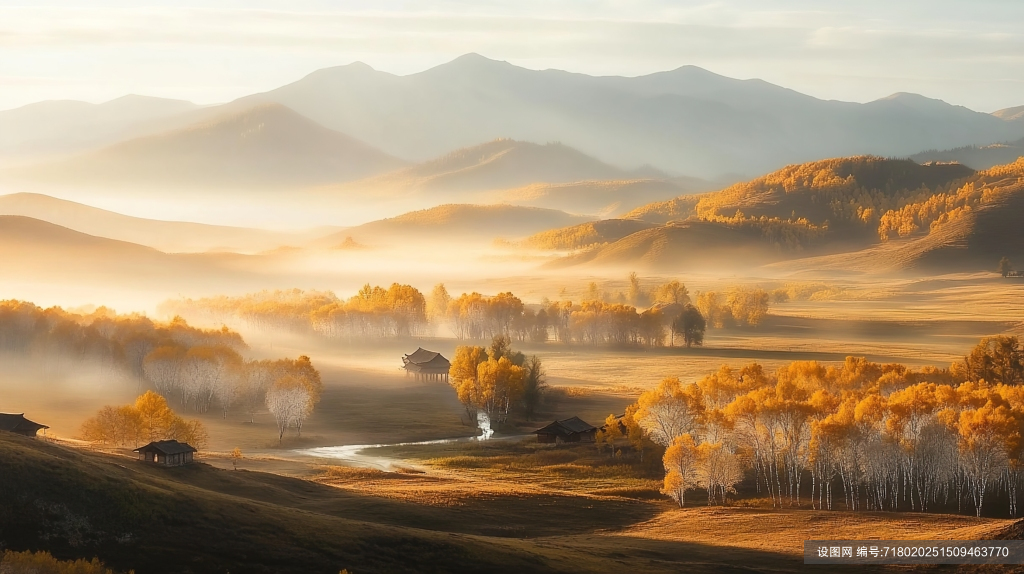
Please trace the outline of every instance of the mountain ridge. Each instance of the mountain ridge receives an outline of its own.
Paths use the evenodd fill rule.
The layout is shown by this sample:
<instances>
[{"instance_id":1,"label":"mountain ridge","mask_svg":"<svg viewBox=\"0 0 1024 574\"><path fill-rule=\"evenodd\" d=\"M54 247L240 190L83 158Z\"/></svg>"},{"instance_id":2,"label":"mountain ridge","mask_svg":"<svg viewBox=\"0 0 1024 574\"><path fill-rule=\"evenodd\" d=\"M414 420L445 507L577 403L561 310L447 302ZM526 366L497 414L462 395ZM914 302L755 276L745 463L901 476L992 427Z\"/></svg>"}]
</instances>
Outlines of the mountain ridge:
<instances>
[{"instance_id":1,"label":"mountain ridge","mask_svg":"<svg viewBox=\"0 0 1024 574\"><path fill-rule=\"evenodd\" d=\"M388 155L350 136L324 127L281 104L265 103L239 111L230 111L172 130L128 140L71 158L7 171L15 175L45 182L62 181L163 185L218 185L239 186L315 185L353 179L405 165L403 161Z\"/></svg>"}]
</instances>

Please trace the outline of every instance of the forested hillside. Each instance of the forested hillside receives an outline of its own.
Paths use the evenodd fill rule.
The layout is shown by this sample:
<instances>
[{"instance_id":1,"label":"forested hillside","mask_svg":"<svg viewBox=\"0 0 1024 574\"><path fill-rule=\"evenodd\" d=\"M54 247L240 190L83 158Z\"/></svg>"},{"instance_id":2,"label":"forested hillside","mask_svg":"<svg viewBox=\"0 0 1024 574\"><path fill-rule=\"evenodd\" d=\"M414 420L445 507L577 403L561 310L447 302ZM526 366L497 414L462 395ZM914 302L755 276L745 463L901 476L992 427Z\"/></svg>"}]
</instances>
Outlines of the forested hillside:
<instances>
[{"instance_id":1,"label":"forested hillside","mask_svg":"<svg viewBox=\"0 0 1024 574\"><path fill-rule=\"evenodd\" d=\"M1024 160L978 172L958 163L921 165L911 161L864 157L834 159L790 166L754 180L730 186L722 191L651 204L630 212L626 217L662 226L629 235L557 264L561 265L588 262L624 263L633 258L655 266L687 264L735 252L734 262L753 264L831 252L870 248L880 242L899 239L920 240L900 258L884 264L889 270L911 267L928 252L955 247L970 254L975 269L993 265L1002 256L1019 252L1015 238L1019 226L1012 222L1018 197L1024 189ZM549 232L547 237L574 237L574 229Z\"/></svg>"}]
</instances>

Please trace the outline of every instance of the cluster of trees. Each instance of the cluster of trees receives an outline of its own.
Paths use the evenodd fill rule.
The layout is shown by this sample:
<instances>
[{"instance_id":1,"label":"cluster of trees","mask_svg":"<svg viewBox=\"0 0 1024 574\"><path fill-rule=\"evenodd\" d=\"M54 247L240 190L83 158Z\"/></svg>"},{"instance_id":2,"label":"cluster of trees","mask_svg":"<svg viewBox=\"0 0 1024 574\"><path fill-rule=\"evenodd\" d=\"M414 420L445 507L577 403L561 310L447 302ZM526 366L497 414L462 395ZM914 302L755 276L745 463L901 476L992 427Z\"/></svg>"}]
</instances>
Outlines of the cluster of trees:
<instances>
[{"instance_id":1,"label":"cluster of trees","mask_svg":"<svg viewBox=\"0 0 1024 574\"><path fill-rule=\"evenodd\" d=\"M457 346L449 373L449 381L466 410L470 420L475 420L478 412L483 412L492 423L503 424L514 409L520 408L527 419L532 419L541 401L546 382L541 362L537 356L527 357L522 353L512 349L510 340L502 335L496 335L489 347L469 346Z\"/></svg>"},{"instance_id":2,"label":"cluster of trees","mask_svg":"<svg viewBox=\"0 0 1024 574\"><path fill-rule=\"evenodd\" d=\"M878 225L878 236L884 241L894 237L907 237L915 234L922 230L930 231L938 227L958 219L964 215L994 201L1006 193L1017 189L1020 181L1024 176L1024 159L1019 159L1014 163L995 167L977 173L968 181L956 189L939 189L922 193L917 197L910 199L903 204L885 211L880 218Z\"/></svg>"},{"instance_id":3,"label":"cluster of trees","mask_svg":"<svg viewBox=\"0 0 1024 574\"><path fill-rule=\"evenodd\" d=\"M762 239L773 246L778 250L799 251L810 246L816 241L824 237L829 229L827 221L820 224L811 223L807 218L801 217L782 218L775 216L770 217L766 215L748 216L738 210L731 216L720 215L716 213L706 213L699 218L702 220L722 224L738 229L758 233Z\"/></svg>"},{"instance_id":4,"label":"cluster of trees","mask_svg":"<svg viewBox=\"0 0 1024 574\"><path fill-rule=\"evenodd\" d=\"M205 413L215 404L225 417L231 408L240 407L253 420L256 412L269 403L268 394L271 389L281 385L283 381L292 379L302 382L314 390L314 395L318 395L319 375L308 356L301 356L297 359L259 360L245 360L240 354L225 346L201 346L186 348L171 344L158 346L143 358L143 373L159 392L167 396L177 395L182 407L190 407L197 412Z\"/></svg>"},{"instance_id":5,"label":"cluster of trees","mask_svg":"<svg viewBox=\"0 0 1024 574\"><path fill-rule=\"evenodd\" d=\"M298 289L267 291L236 297L221 296L196 300L190 299L167 301L160 307L161 313L182 315L209 321L226 322L237 320L255 330L285 330L302 333L314 332L331 338L391 338L418 334L426 325L426 300L422 293L414 287L395 283L387 288L367 284L353 297L343 301L330 291L303 291Z\"/></svg>"},{"instance_id":6,"label":"cluster of trees","mask_svg":"<svg viewBox=\"0 0 1024 574\"><path fill-rule=\"evenodd\" d=\"M698 292L696 306L700 313L706 320L709 326L716 328L736 326L758 326L768 314L772 299L771 294L766 290L759 288L734 287L725 294L713 291Z\"/></svg>"},{"instance_id":7,"label":"cluster of trees","mask_svg":"<svg viewBox=\"0 0 1024 574\"><path fill-rule=\"evenodd\" d=\"M662 346L669 335L682 335L688 345L701 344L706 323L691 304L688 289L678 281L671 281L647 292L634 272L629 278L628 293L619 294L621 302L608 302L605 294L600 291L595 283L591 283L584 301L575 305L572 301L553 302L535 312L510 292L490 297L471 292L452 299L443 284L436 286L428 302L428 315L434 321L446 321L459 339L484 339L499 336L520 341L546 342L552 338L565 343ZM645 311L639 311L635 305L653 305ZM687 317L680 322L685 310Z\"/></svg>"},{"instance_id":8,"label":"cluster of trees","mask_svg":"<svg viewBox=\"0 0 1024 574\"><path fill-rule=\"evenodd\" d=\"M308 357L276 360L245 360L240 353L248 348L241 336L225 327L220 329L200 329L189 325L179 315L169 322L155 322L141 315L119 315L103 306L89 313L72 313L56 307L44 309L30 303L12 300L0 302L0 354L53 361L58 367L63 363L91 360L115 370L127 371L142 385L149 383L164 397L176 396L181 406L203 413L216 404L225 414L233 407L242 407L251 418L268 403L271 389L300 386L308 390L302 401L291 392L292 401L275 400L272 411L281 426L299 428L319 398L319 375ZM105 408L101 413L105 429L97 440L122 444L111 438L115 429L132 429L131 406ZM303 408L291 406L288 414L280 410L285 403L303 403Z\"/></svg>"},{"instance_id":9,"label":"cluster of trees","mask_svg":"<svg viewBox=\"0 0 1024 574\"><path fill-rule=\"evenodd\" d=\"M709 504L722 499L750 472L758 490L777 506L799 504L807 495L815 508L834 508L834 500L841 497L847 509L927 511L937 505L972 509L980 516L987 496L1002 494L1012 516L1017 514L1017 493L1024 477L1024 351L1015 337L991 337L984 339L969 355L947 369L925 368L917 372L897 363L884 365L850 357L843 365L829 367L813 362L795 362L771 374L755 363L738 370L725 367L691 385L670 378L638 398L621 419L626 437L641 454L657 446L664 448L665 491L683 505L685 492L699 488L707 491ZM619 425L598 438L614 444Z\"/></svg>"},{"instance_id":10,"label":"cluster of trees","mask_svg":"<svg viewBox=\"0 0 1024 574\"><path fill-rule=\"evenodd\" d=\"M450 297L443 284L439 284L432 292L430 309L432 317L436 320L446 320L456 337L460 339L484 339L498 336L509 337L513 331L522 329L526 327L522 320L525 310L524 302L510 292L500 293L494 296L485 296L475 292L468 294L464 293L457 298Z\"/></svg>"},{"instance_id":11,"label":"cluster of trees","mask_svg":"<svg viewBox=\"0 0 1024 574\"><path fill-rule=\"evenodd\" d=\"M186 420L172 411L164 397L152 391L147 391L132 404L119 406L105 406L94 416L86 420L81 427L81 434L83 439L108 445L137 447L148 442L164 440L176 440L187 443L198 449L204 449L208 443L208 435L200 420Z\"/></svg>"},{"instance_id":12,"label":"cluster of trees","mask_svg":"<svg viewBox=\"0 0 1024 574\"><path fill-rule=\"evenodd\" d=\"M111 368L127 370L142 383L144 375L144 359L155 349L162 346L173 346L186 351L198 347L212 347L228 349L237 352L247 348L241 336L225 328L213 330L201 329L190 326L179 316L167 323L158 323L138 314L120 315L103 306L87 314L68 312L58 307L42 308L27 302L9 300L0 302L0 354L19 356L33 355L37 359L52 361L59 368L62 362L91 360Z\"/></svg>"}]
</instances>

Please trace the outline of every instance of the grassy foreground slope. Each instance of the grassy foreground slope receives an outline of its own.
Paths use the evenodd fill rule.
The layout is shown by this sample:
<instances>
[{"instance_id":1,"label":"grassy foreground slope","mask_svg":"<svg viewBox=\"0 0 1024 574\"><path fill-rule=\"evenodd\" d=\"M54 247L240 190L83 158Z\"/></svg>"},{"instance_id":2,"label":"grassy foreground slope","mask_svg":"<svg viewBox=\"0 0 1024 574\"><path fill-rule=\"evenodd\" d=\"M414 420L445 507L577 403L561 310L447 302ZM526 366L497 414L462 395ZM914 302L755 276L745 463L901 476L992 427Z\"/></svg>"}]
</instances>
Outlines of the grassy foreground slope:
<instances>
[{"instance_id":1,"label":"grassy foreground slope","mask_svg":"<svg viewBox=\"0 0 1024 574\"><path fill-rule=\"evenodd\" d=\"M577 517L558 514L558 524L537 530L544 537L527 539L464 534L476 525L500 523L502 515L472 511L445 513L444 506L460 507L459 500L449 501L432 517L423 515L436 507L394 501L306 481L253 472L218 470L203 464L173 469L159 469L126 458L83 451L0 432L0 540L11 550L47 550L62 558L97 556L112 567L143 572L258 572L335 573L344 567L357 573L390 572L616 572L629 565L647 572L677 572L683 566L690 572L802 571L802 561L795 556L759 550L725 549L703 544L650 539L604 531L594 521L594 515L608 516L607 526L616 527L615 506L602 507L600 499L584 498L578 508L595 510ZM512 521L535 514L540 522L560 505L549 499L520 498L534 506L529 512L508 504L512 497L496 498L494 509L509 507ZM549 536L554 529L565 535ZM420 528L399 525L412 522Z\"/></svg>"}]
</instances>

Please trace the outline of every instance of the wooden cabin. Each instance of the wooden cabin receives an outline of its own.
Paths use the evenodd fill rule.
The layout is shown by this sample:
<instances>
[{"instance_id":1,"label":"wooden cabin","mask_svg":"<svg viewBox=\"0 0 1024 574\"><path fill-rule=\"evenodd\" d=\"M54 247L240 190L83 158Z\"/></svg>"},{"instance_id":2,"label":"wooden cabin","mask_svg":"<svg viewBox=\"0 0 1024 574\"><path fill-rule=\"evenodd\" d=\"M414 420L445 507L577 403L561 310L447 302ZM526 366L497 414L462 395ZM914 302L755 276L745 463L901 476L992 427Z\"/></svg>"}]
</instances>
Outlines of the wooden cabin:
<instances>
[{"instance_id":1,"label":"wooden cabin","mask_svg":"<svg viewBox=\"0 0 1024 574\"><path fill-rule=\"evenodd\" d=\"M182 466L193 462L196 449L186 443L181 443L176 440L164 440L150 443L133 451L139 453L139 460L150 462L165 466Z\"/></svg>"},{"instance_id":2,"label":"wooden cabin","mask_svg":"<svg viewBox=\"0 0 1024 574\"><path fill-rule=\"evenodd\" d=\"M567 443L594 442L597 428L577 417L556 421L540 429L533 431L540 443Z\"/></svg>"},{"instance_id":3,"label":"wooden cabin","mask_svg":"<svg viewBox=\"0 0 1024 574\"><path fill-rule=\"evenodd\" d=\"M40 424L25 418L24 414L14 414L0 413L0 431L6 431L34 438L40 429L49 429L47 425Z\"/></svg>"},{"instance_id":4,"label":"wooden cabin","mask_svg":"<svg viewBox=\"0 0 1024 574\"><path fill-rule=\"evenodd\" d=\"M449 372L451 366L450 361L438 353L426 350L422 348L418 348L415 352L403 356L402 360L407 374L413 374L417 379L432 380L440 380L447 381Z\"/></svg>"}]
</instances>

